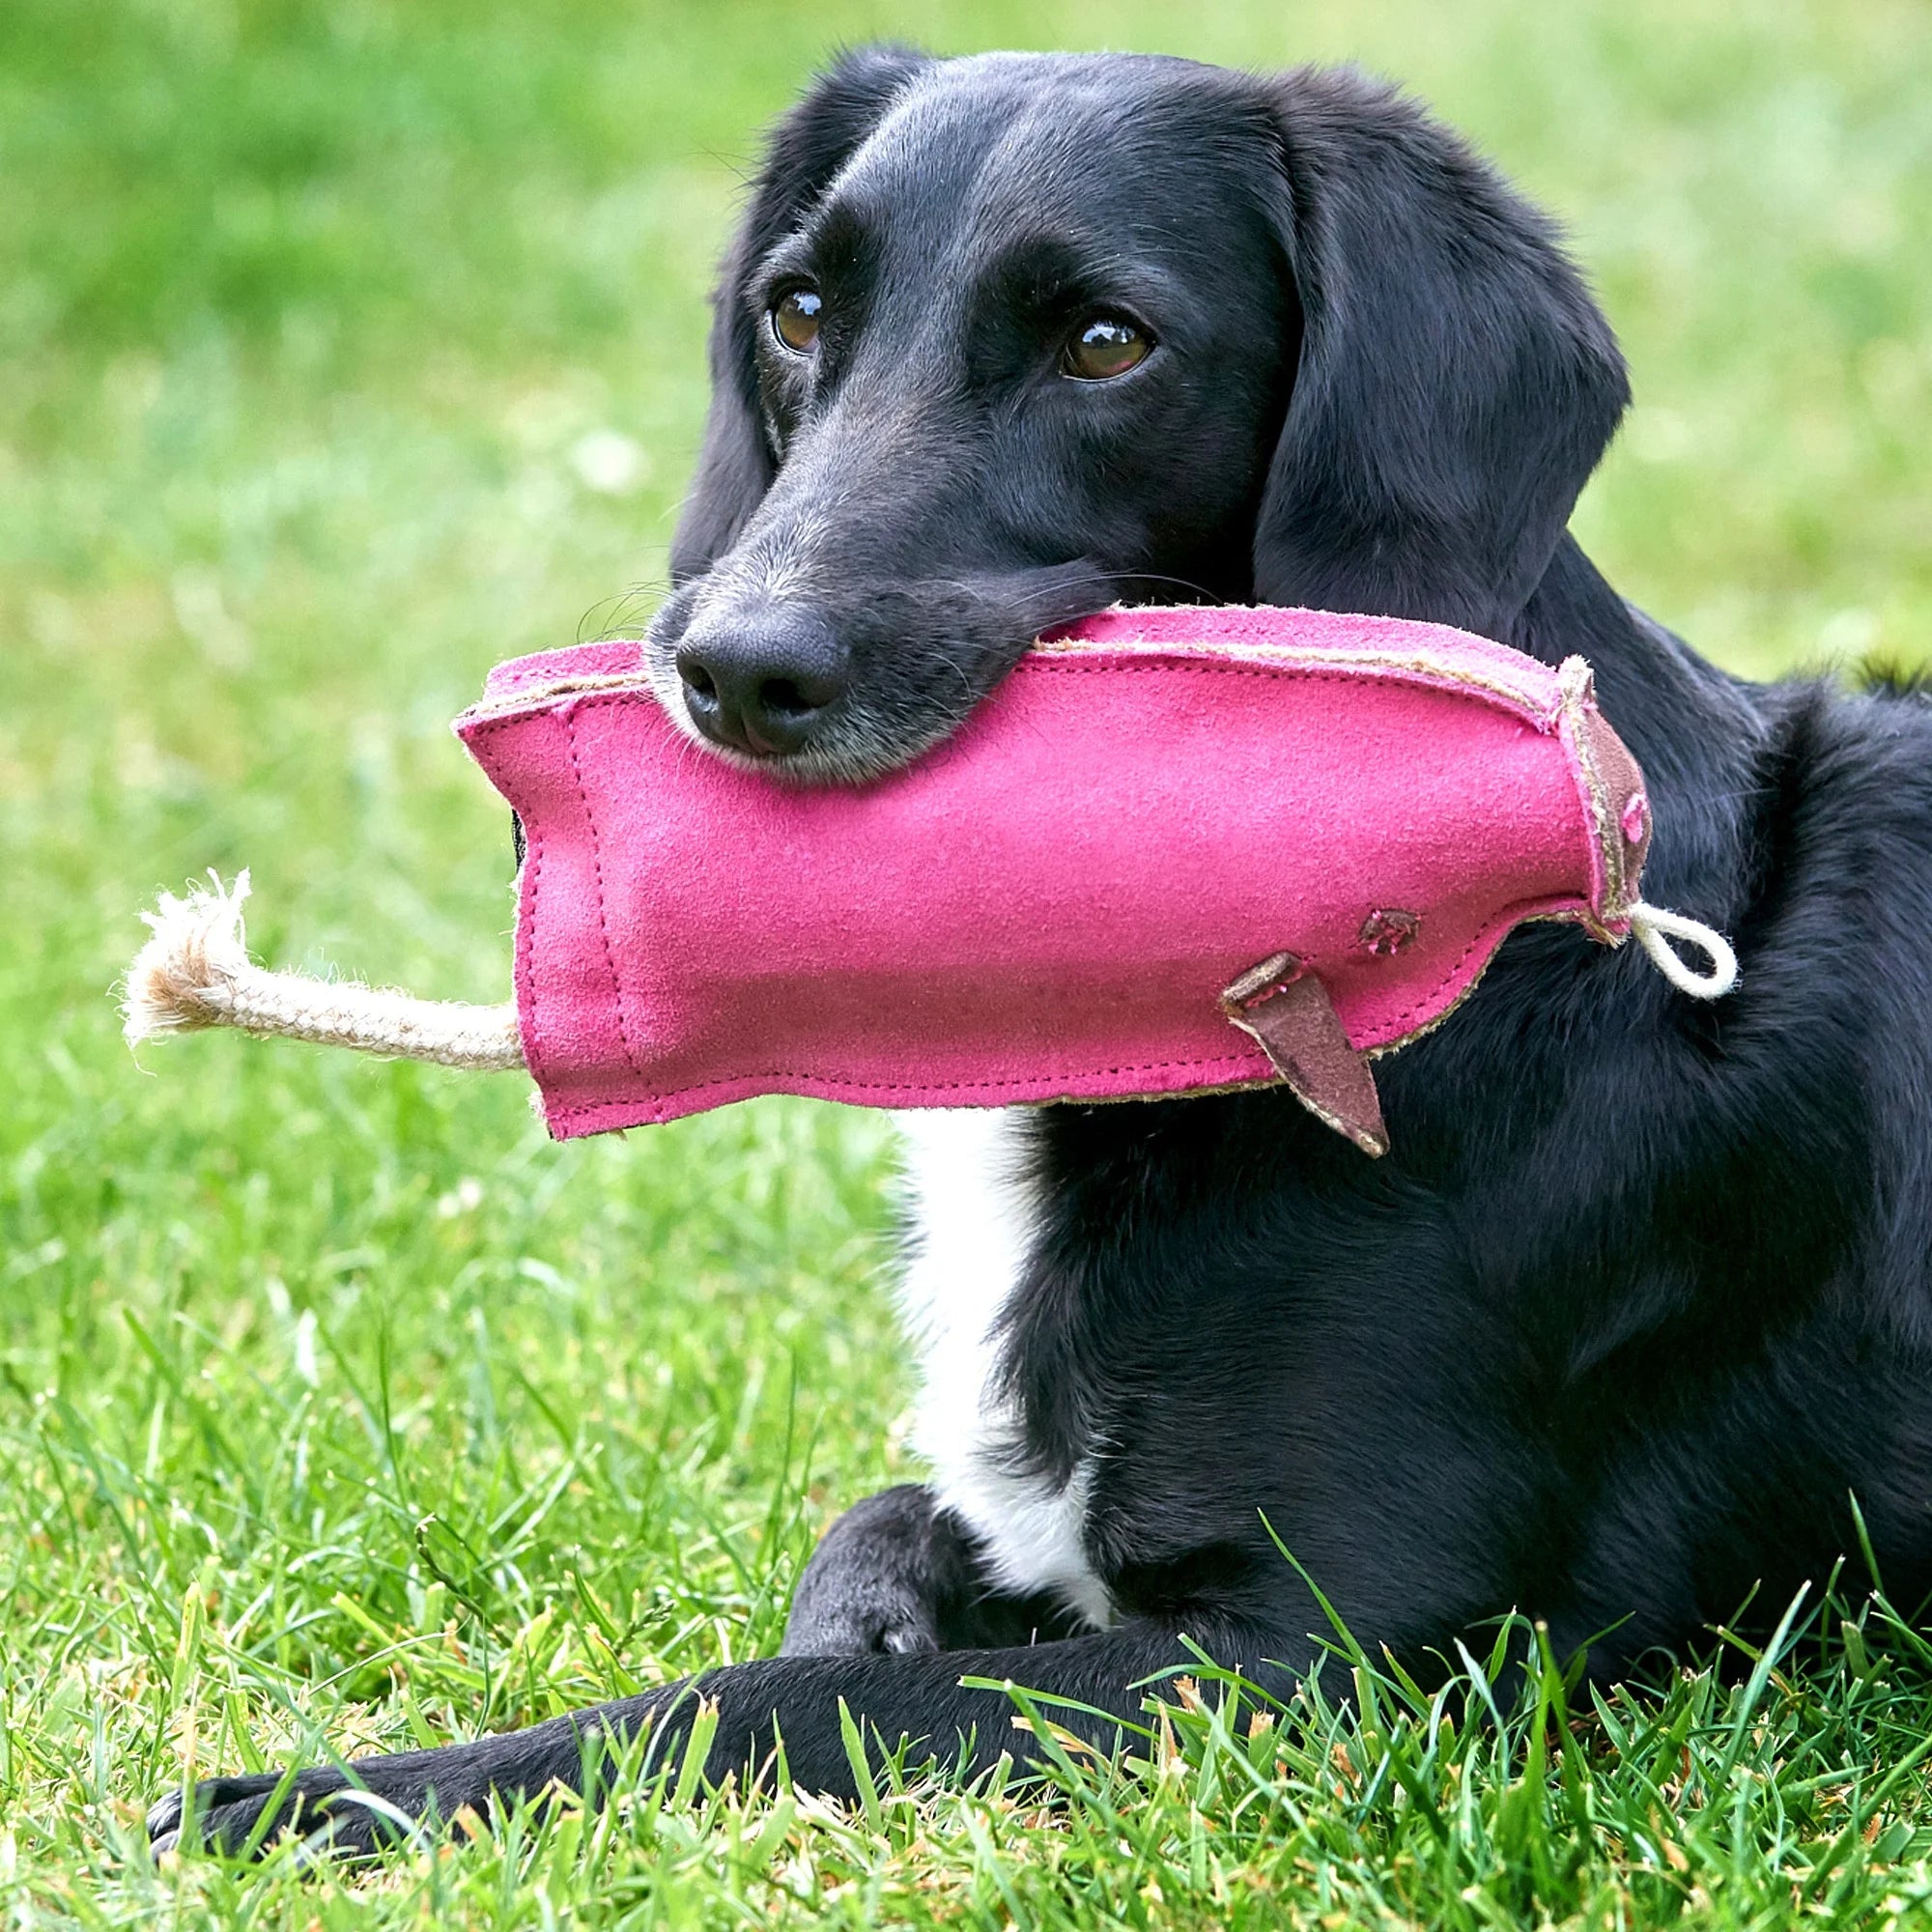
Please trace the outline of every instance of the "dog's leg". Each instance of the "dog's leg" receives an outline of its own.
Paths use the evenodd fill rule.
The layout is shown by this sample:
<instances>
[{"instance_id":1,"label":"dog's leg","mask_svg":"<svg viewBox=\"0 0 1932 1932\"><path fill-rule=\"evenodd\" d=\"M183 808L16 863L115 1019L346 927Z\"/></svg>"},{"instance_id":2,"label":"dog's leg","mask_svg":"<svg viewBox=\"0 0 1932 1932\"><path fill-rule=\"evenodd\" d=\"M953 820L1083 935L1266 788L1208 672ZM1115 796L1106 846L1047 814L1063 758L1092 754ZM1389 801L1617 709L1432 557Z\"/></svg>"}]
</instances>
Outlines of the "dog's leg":
<instances>
[{"instance_id":1,"label":"dog's leg","mask_svg":"<svg viewBox=\"0 0 1932 1932\"><path fill-rule=\"evenodd\" d=\"M840 1721L841 1701L859 1722L872 1751L912 1739L911 1762L929 1757L976 1776L1008 1752L1024 1765L1041 1756L1033 1734L1014 1728L1015 1708L1004 1691L965 1688L964 1677L1009 1681L1089 1709L1048 1708L1054 1721L1106 1750L1121 1739L1121 1724L1143 1722L1143 1701L1161 1688L1142 1681L1194 1661L1177 1627L1137 1619L1112 1629L1038 1645L936 1653L782 1657L724 1667L692 1679L519 1731L437 1749L356 1760L347 1768L315 1767L297 1774L262 1836L288 1829L324 1834L333 1850L359 1854L397 1834L396 1816L449 1818L466 1805L486 1814L493 1801L583 1787L586 1765L649 1726L651 1766L677 1759L699 1697L716 1704L717 1723L706 1765L708 1779L765 1770L781 1737L791 1778L810 1789L846 1799L857 1795ZM280 1780L273 1773L206 1780L196 1789L194 1810L205 1842L239 1851L262 1824ZM1189 1627L1216 1661L1279 1677L1264 1661L1293 1655L1244 1626ZM183 1817L177 1794L155 1807L148 1826L157 1850L176 1844Z\"/></svg>"},{"instance_id":2,"label":"dog's leg","mask_svg":"<svg viewBox=\"0 0 1932 1932\"><path fill-rule=\"evenodd\" d=\"M826 1656L872 1653L917 1653L1023 1644L1071 1634L1084 1626L1050 1597L1005 1595L987 1579L978 1539L923 1486L906 1485L873 1495L846 1512L827 1532L798 1581L781 1649L783 1656Z\"/></svg>"}]
</instances>

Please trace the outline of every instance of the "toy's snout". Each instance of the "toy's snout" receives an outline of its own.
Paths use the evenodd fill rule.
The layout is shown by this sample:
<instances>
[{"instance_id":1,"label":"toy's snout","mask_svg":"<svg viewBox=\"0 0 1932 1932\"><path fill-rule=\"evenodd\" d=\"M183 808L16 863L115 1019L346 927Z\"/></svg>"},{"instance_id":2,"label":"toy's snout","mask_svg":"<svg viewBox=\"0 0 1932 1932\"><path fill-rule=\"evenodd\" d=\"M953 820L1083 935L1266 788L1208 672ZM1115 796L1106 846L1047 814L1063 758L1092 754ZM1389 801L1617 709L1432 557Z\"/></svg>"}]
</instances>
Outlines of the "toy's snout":
<instances>
[{"instance_id":1,"label":"toy's snout","mask_svg":"<svg viewBox=\"0 0 1932 1932\"><path fill-rule=\"evenodd\" d=\"M684 707L696 729L715 744L758 756L787 755L803 750L818 732L847 688L851 656L828 619L808 605L766 601L749 609L735 604L701 615L678 644L675 659Z\"/></svg>"}]
</instances>

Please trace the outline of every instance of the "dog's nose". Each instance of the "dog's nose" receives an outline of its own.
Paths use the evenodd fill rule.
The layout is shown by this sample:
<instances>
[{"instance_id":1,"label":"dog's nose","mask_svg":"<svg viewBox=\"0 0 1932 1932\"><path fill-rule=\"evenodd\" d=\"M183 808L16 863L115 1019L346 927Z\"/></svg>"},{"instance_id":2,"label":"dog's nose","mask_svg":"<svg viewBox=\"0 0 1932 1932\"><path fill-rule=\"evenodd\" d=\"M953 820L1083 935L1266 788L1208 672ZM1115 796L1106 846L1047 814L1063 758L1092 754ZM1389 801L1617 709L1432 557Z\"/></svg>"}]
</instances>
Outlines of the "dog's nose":
<instances>
[{"instance_id":1,"label":"dog's nose","mask_svg":"<svg viewBox=\"0 0 1932 1932\"><path fill-rule=\"evenodd\" d=\"M701 733L717 742L758 754L787 753L803 749L847 685L847 653L826 619L805 609L772 609L755 613L703 620L687 633L675 655L687 710Z\"/></svg>"}]
</instances>

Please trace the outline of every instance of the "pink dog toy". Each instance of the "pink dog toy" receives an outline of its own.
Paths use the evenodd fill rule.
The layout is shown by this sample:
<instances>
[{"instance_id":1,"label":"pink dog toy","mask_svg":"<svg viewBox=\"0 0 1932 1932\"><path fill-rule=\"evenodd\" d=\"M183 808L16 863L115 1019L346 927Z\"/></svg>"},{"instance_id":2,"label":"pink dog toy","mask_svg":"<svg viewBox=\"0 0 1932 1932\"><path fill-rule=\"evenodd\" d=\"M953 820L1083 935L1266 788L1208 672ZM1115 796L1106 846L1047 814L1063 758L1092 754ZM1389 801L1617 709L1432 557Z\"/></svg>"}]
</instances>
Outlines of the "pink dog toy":
<instances>
[{"instance_id":1,"label":"pink dog toy","mask_svg":"<svg viewBox=\"0 0 1932 1932\"><path fill-rule=\"evenodd\" d=\"M893 1107L966 1106L1199 1094L1283 1079L1317 1114L1375 1153L1388 1145L1368 1060L1433 1028L1468 993L1508 930L1525 919L1569 918L1612 946L1632 933L1686 993L1714 999L1734 983L1735 957L1715 931L1642 903L1637 884L1652 827L1640 771L1595 705L1588 667L1573 658L1558 670L1486 639L1428 623L1295 611L1155 609L1109 611L1040 642L952 739L903 771L860 787L798 788L700 753L657 701L635 641L583 645L501 665L455 729L526 826L512 1005L467 1008L260 971L247 962L239 919L245 884L163 903L128 984L128 1035L221 1023L472 1065L528 1067L557 1139L660 1122L770 1091ZM1664 935L1702 947L1711 971L1690 969Z\"/></svg>"}]
</instances>

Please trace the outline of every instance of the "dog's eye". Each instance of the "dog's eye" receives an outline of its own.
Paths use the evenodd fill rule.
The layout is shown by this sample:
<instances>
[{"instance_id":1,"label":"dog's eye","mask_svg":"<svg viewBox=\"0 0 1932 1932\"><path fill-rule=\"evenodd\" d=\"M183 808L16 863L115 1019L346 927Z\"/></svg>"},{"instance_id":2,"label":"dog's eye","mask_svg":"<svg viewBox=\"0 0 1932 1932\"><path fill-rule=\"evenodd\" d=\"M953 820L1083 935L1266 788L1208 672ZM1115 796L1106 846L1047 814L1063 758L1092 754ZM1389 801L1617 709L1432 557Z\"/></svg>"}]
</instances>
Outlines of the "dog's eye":
<instances>
[{"instance_id":1,"label":"dog's eye","mask_svg":"<svg viewBox=\"0 0 1932 1932\"><path fill-rule=\"evenodd\" d=\"M1153 346L1151 338L1135 324L1118 315L1098 315L1085 322L1067 340L1062 357L1063 374L1080 381L1104 381L1122 375L1144 360Z\"/></svg>"},{"instance_id":2,"label":"dog's eye","mask_svg":"<svg viewBox=\"0 0 1932 1932\"><path fill-rule=\"evenodd\" d=\"M818 294L810 289L800 288L789 291L778 298L770 310L772 329L782 347L795 354L809 354L816 345L819 334L822 301Z\"/></svg>"}]
</instances>

